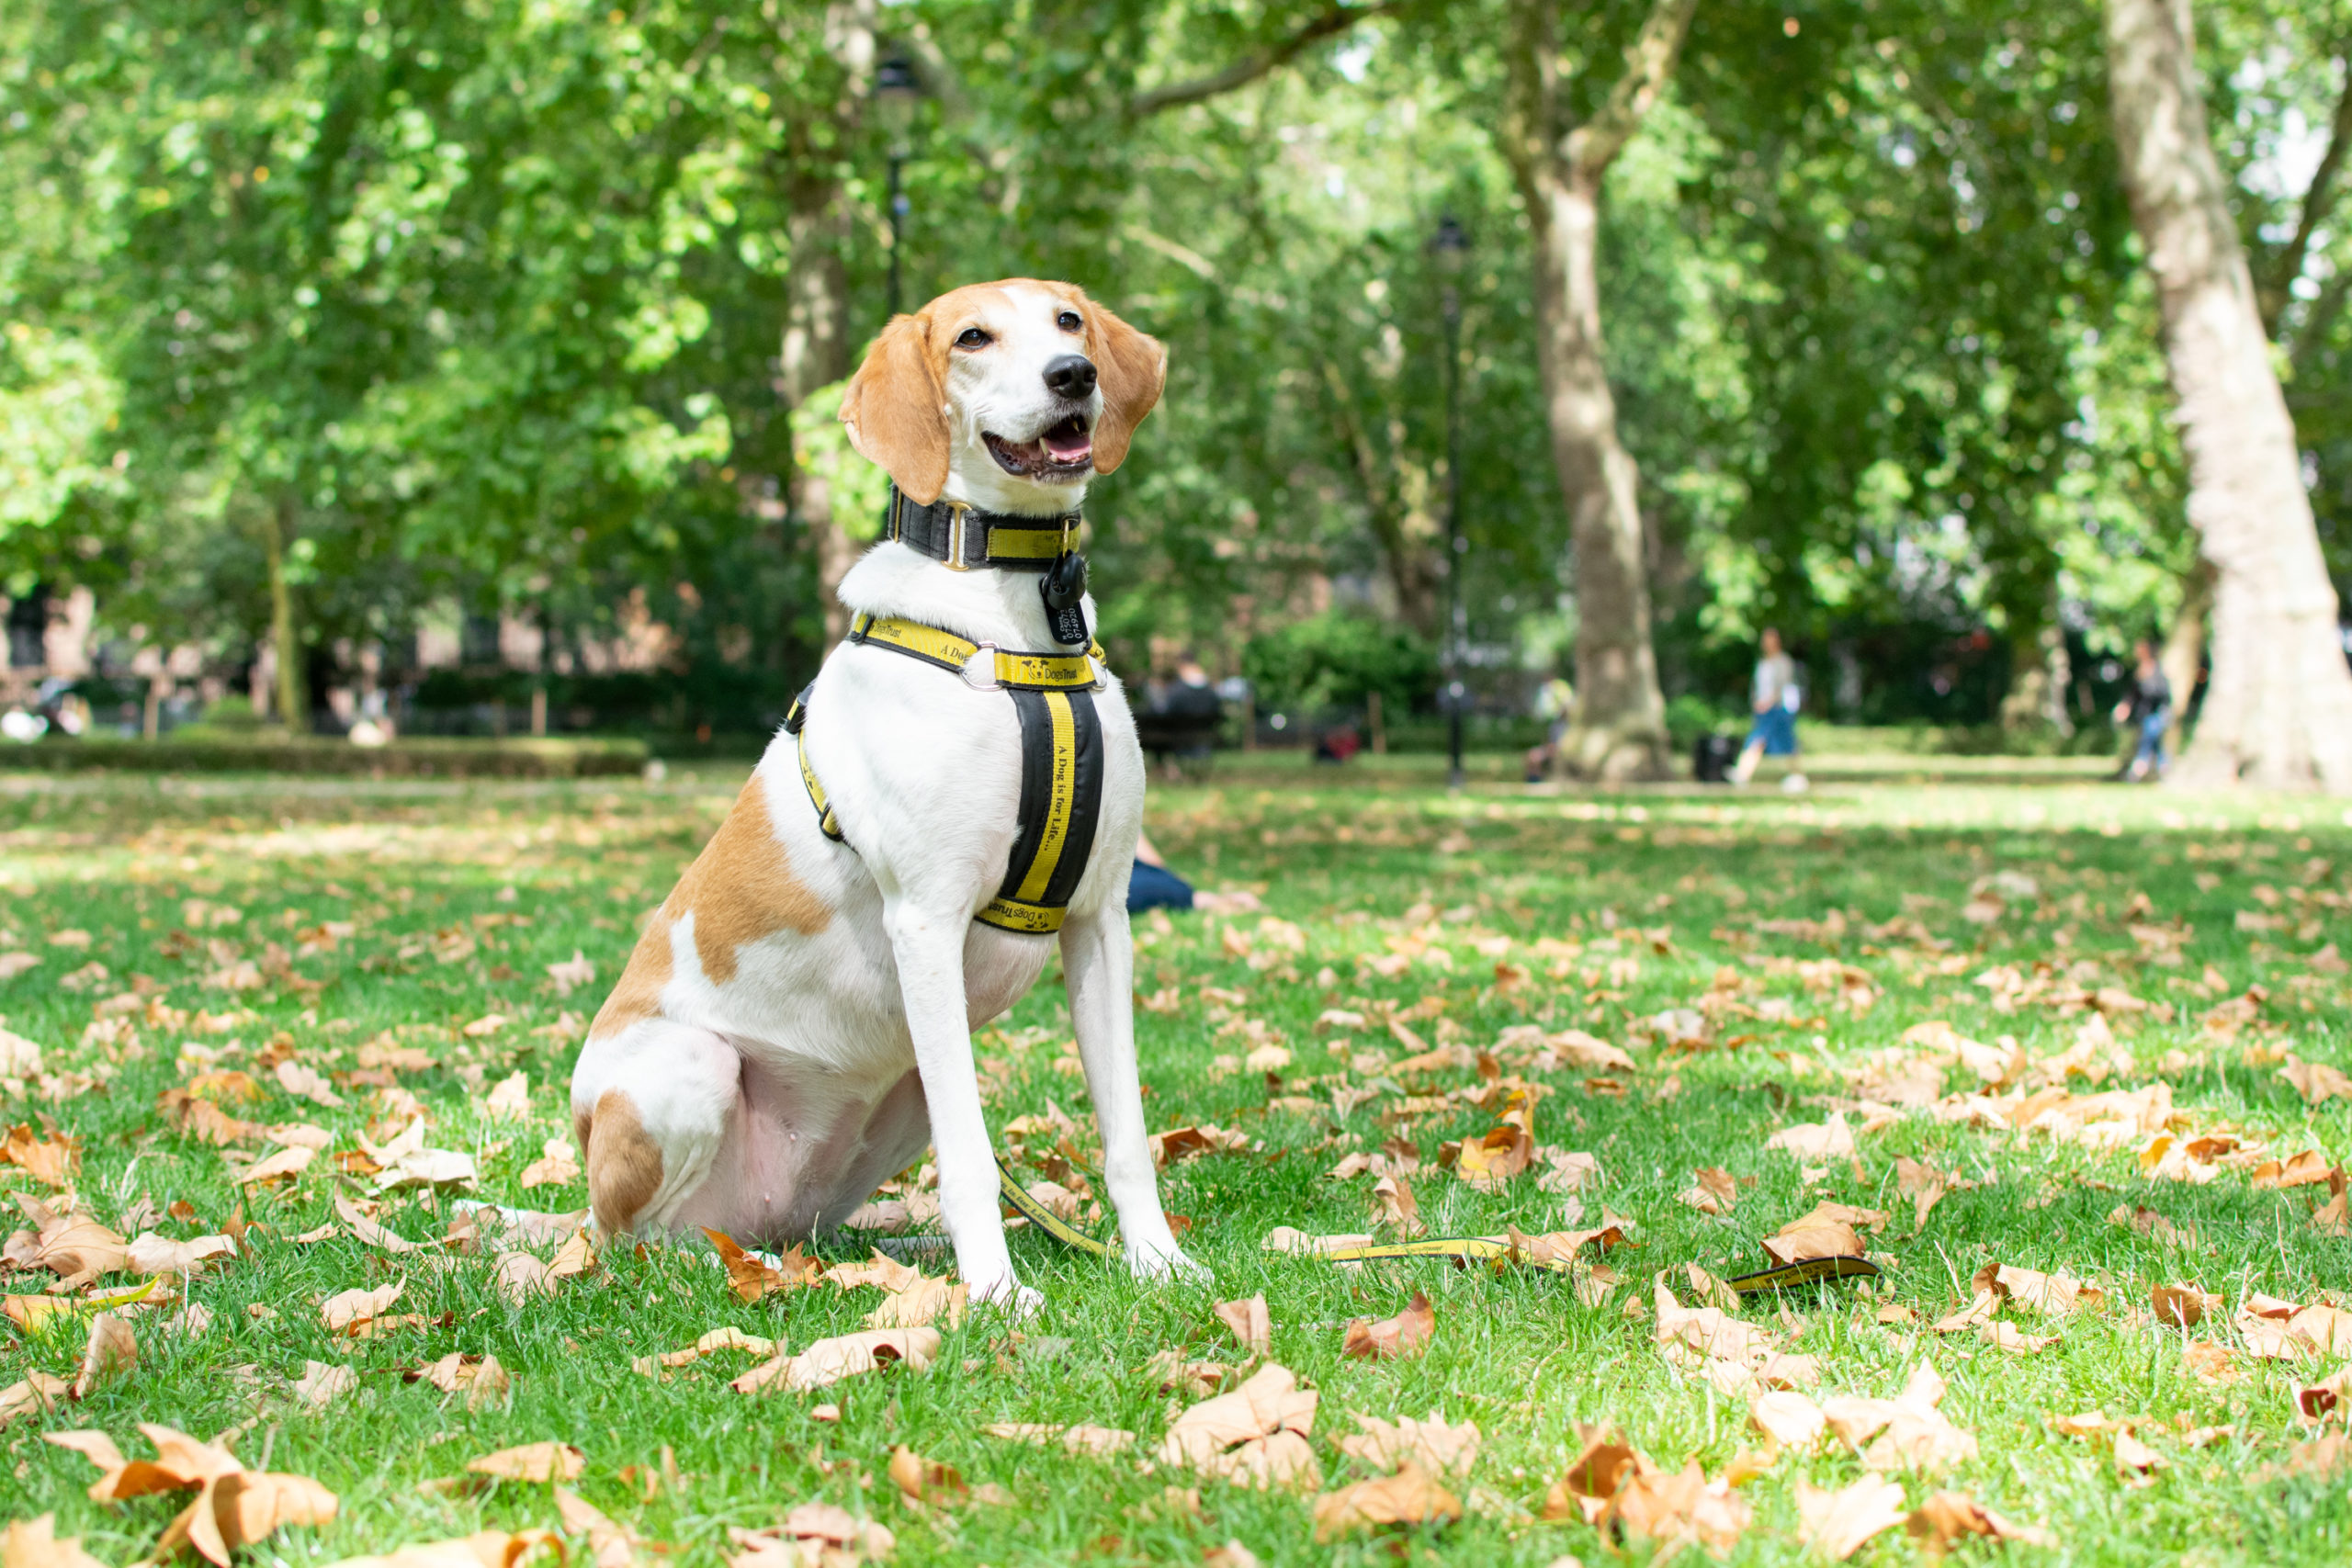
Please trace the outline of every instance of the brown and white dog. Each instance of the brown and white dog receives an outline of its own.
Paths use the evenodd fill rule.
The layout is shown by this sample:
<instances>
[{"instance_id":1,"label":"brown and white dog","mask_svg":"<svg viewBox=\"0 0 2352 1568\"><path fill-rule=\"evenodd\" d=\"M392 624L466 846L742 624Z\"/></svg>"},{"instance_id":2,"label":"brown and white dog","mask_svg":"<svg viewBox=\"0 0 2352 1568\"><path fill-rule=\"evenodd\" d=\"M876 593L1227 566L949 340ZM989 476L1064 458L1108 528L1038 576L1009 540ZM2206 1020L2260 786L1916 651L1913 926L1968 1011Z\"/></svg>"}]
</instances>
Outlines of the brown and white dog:
<instances>
[{"instance_id":1,"label":"brown and white dog","mask_svg":"<svg viewBox=\"0 0 2352 1568\"><path fill-rule=\"evenodd\" d=\"M1124 902L1146 785L1141 754L1115 678L1102 674L1102 803L1092 852L1057 939L975 923L1006 873L1023 787L1019 726L1005 696L882 648L844 643L822 665L802 737L846 841L821 833L788 735L774 741L717 833L653 917L593 1027L572 1077L572 1109L597 1223L610 1232L675 1233L704 1226L775 1245L838 1225L885 1180L935 1147L942 1218L972 1294L1025 1308L1038 1298L1014 1278L970 1033L1029 991L1058 940L1075 1031L1103 1147L1103 1185L1117 1214L1127 1264L1141 1274L1192 1273L1160 1208L1142 1112L1133 1038L1131 938ZM1116 468L1165 381L1164 349L1069 284L1017 279L956 289L885 328L848 388L842 412L854 445L921 504L944 497L993 512L1056 518L1077 511L1091 476ZM882 542L845 576L839 597L851 611L901 617L1010 650L1054 649L1035 574L951 569L897 542Z\"/></svg>"}]
</instances>

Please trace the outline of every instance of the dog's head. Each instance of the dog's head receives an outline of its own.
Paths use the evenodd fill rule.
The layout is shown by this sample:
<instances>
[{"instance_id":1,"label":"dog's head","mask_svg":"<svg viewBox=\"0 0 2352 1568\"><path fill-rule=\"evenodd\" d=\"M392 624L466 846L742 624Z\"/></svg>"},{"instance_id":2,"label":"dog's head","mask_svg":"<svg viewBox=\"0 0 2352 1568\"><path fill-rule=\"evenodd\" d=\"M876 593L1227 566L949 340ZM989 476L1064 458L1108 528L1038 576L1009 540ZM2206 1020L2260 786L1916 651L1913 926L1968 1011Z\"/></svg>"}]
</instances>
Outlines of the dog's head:
<instances>
[{"instance_id":1,"label":"dog's head","mask_svg":"<svg viewBox=\"0 0 2352 1568\"><path fill-rule=\"evenodd\" d=\"M855 450L887 469L908 498L928 505L954 484L958 498L989 510L1049 514L1074 509L1092 474L1113 472L1125 457L1134 430L1159 400L1165 378L1165 348L1068 283L1009 279L958 288L888 322L849 384L840 412Z\"/></svg>"}]
</instances>

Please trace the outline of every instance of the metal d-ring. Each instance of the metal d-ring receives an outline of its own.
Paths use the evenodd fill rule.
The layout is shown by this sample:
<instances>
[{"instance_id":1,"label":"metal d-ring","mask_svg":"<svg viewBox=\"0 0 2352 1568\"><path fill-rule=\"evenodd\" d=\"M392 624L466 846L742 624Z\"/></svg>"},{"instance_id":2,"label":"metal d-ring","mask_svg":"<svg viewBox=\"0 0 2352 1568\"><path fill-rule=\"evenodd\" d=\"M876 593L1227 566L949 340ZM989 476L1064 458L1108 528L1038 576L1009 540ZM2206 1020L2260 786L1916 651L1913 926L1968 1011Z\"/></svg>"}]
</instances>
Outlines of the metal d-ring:
<instances>
[{"instance_id":1,"label":"metal d-ring","mask_svg":"<svg viewBox=\"0 0 2352 1568\"><path fill-rule=\"evenodd\" d=\"M1001 683L996 675L997 645L984 641L977 644L974 651L964 663L960 672L967 684L973 690L985 693L1001 690Z\"/></svg>"}]
</instances>

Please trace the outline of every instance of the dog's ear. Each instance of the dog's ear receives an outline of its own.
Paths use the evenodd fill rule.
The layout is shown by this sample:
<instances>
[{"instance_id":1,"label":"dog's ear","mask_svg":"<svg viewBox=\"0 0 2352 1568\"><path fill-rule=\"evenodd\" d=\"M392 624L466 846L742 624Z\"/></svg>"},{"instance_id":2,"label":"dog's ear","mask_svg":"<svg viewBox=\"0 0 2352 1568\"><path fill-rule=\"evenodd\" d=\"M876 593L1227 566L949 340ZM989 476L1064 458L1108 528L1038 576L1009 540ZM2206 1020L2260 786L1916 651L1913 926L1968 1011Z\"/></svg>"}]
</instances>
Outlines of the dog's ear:
<instances>
[{"instance_id":1,"label":"dog's ear","mask_svg":"<svg viewBox=\"0 0 2352 1568\"><path fill-rule=\"evenodd\" d=\"M840 416L854 448L888 472L901 492L918 504L931 504L944 490L949 472L949 425L943 388L933 367L928 345L928 317L902 314L890 321L876 340L844 391Z\"/></svg>"},{"instance_id":2,"label":"dog's ear","mask_svg":"<svg viewBox=\"0 0 2352 1568\"><path fill-rule=\"evenodd\" d=\"M1134 431L1159 400L1166 376L1166 352L1159 341L1133 328L1110 310L1090 300L1088 310L1092 324L1094 355L1104 408L1092 436L1094 468L1098 473L1110 474L1125 459Z\"/></svg>"}]
</instances>

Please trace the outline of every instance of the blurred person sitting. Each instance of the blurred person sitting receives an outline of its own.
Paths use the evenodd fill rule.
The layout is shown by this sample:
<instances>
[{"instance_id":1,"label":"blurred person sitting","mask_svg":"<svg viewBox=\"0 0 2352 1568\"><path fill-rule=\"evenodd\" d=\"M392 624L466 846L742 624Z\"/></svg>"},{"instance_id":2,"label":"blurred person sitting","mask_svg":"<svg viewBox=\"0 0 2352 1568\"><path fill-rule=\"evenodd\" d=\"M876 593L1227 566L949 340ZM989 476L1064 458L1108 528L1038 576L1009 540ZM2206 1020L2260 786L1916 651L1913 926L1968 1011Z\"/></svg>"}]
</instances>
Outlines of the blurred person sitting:
<instances>
[{"instance_id":1,"label":"blurred person sitting","mask_svg":"<svg viewBox=\"0 0 2352 1568\"><path fill-rule=\"evenodd\" d=\"M1752 726L1730 779L1735 785L1744 786L1750 781L1762 756L1794 756L1798 750L1794 719L1801 700L1792 660L1785 653L1778 628L1767 626L1760 634L1760 649L1751 684ZM1803 789L1803 774L1792 773L1784 787Z\"/></svg>"},{"instance_id":2,"label":"blurred person sitting","mask_svg":"<svg viewBox=\"0 0 2352 1568\"><path fill-rule=\"evenodd\" d=\"M1189 649L1179 656L1171 680L1148 682L1146 706L1137 716L1138 738L1144 749L1165 761L1169 777L1180 776L1183 762L1205 762L1223 717L1223 702L1204 668Z\"/></svg>"},{"instance_id":3,"label":"blurred person sitting","mask_svg":"<svg viewBox=\"0 0 2352 1568\"><path fill-rule=\"evenodd\" d=\"M1131 916L1158 907L1180 910L1198 909L1207 913L1243 913L1262 908L1255 895L1245 890L1217 893L1197 891L1168 867L1165 861L1147 835L1139 834L1126 902Z\"/></svg>"},{"instance_id":4,"label":"blurred person sitting","mask_svg":"<svg viewBox=\"0 0 2352 1568\"><path fill-rule=\"evenodd\" d=\"M2134 680L2129 694L2112 711L2115 723L2133 727L2138 733L2133 756L2120 778L2130 783L2161 777L2170 762L2165 744L2172 720L2173 694L2168 679L2162 671L2154 641L2143 637L2134 641Z\"/></svg>"}]
</instances>

